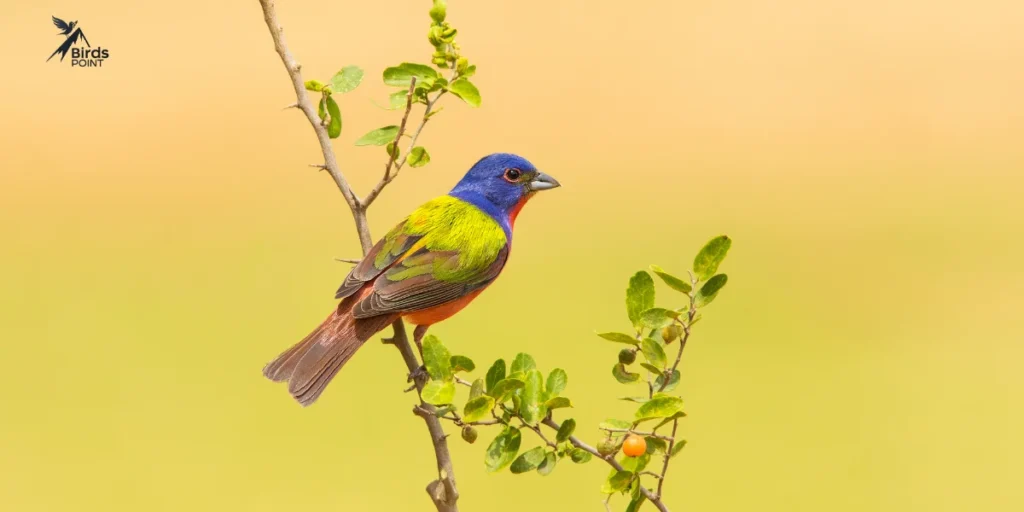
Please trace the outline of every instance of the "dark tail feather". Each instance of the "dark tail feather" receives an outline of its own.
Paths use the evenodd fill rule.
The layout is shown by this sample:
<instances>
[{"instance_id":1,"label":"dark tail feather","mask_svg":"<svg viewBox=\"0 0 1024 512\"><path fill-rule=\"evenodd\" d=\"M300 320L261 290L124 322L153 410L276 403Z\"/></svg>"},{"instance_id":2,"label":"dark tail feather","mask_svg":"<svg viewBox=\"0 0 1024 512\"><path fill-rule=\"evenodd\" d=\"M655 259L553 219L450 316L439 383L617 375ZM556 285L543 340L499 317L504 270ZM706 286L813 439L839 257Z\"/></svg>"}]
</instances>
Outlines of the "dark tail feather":
<instances>
[{"instance_id":1,"label":"dark tail feather","mask_svg":"<svg viewBox=\"0 0 1024 512\"><path fill-rule=\"evenodd\" d=\"M335 311L317 328L301 341L281 354L274 360L265 366L263 372L265 377L276 382L288 381L290 394L304 407L313 403L340 369L366 341L395 320L397 316L388 315L355 320L350 313L351 307L361 297L353 296L343 301Z\"/></svg>"}]
</instances>

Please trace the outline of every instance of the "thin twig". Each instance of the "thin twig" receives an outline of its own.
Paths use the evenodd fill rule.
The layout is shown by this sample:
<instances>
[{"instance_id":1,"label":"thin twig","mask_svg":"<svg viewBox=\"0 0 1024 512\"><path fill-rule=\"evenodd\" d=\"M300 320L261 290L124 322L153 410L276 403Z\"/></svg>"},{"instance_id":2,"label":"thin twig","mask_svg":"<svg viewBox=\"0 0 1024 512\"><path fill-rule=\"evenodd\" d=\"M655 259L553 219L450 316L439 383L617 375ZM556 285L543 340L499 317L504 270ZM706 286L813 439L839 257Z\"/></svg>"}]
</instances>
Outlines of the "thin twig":
<instances>
[{"instance_id":1,"label":"thin twig","mask_svg":"<svg viewBox=\"0 0 1024 512\"><path fill-rule=\"evenodd\" d=\"M637 435L643 437L653 437L668 441L674 440L671 437L658 434L655 432L647 432L637 431L630 429L602 428L599 429L609 432L620 433L627 433Z\"/></svg>"},{"instance_id":2,"label":"thin twig","mask_svg":"<svg viewBox=\"0 0 1024 512\"><path fill-rule=\"evenodd\" d=\"M520 417L519 417L522 422L522 426L526 427L534 431L545 443L547 445L557 450L557 444L551 441L544 435L539 426L535 426L528 423Z\"/></svg>"},{"instance_id":3,"label":"thin twig","mask_svg":"<svg viewBox=\"0 0 1024 512\"><path fill-rule=\"evenodd\" d=\"M611 455L606 457L593 447L573 436L569 436L569 441L574 447L582 449L590 453L594 456L606 462L618 471L623 471L624 469L620 463ZM651 503L657 507L660 512L669 512L669 510L655 493L641 485L639 486L640 491ZM542 423L547 426L556 430L561 426L548 416Z\"/></svg>"},{"instance_id":4,"label":"thin twig","mask_svg":"<svg viewBox=\"0 0 1024 512\"><path fill-rule=\"evenodd\" d=\"M674 362L670 370L665 372L663 377L663 381L657 392L662 392L668 385L672 376L675 372L680 364L684 349L691 333L691 326L696 314L696 303L695 305L696 292L691 291L689 295L689 306L687 314L687 323L679 322L682 326L684 330L684 334L680 341L680 345ZM696 285L699 280L691 274L692 289L696 289Z\"/></svg>"},{"instance_id":5,"label":"thin twig","mask_svg":"<svg viewBox=\"0 0 1024 512\"><path fill-rule=\"evenodd\" d=\"M417 81L416 77L411 77L410 84L407 94L407 104L394 141L393 142L393 148L398 150L401 138L404 134L408 118L412 109L415 86ZM391 170L396 160L397 151L392 151L389 156L386 166L383 180L391 182ZM396 173L397 176L397 168Z\"/></svg>"},{"instance_id":6,"label":"thin twig","mask_svg":"<svg viewBox=\"0 0 1024 512\"><path fill-rule=\"evenodd\" d=\"M363 208L369 207L387 185L389 184L396 178L406 162L408 157L415 145L423 129L429 120L434 107L445 91L443 89L437 93L433 99L428 99L424 113L420 123L416 130L412 134L410 142L401 160L397 161L393 172L391 172L390 161L384 176L370 192L366 196L361 202ZM409 114L411 107L411 100L412 96L410 95L407 100L407 107L399 134L395 142L396 148L399 139L404 131L405 121Z\"/></svg>"},{"instance_id":7,"label":"thin twig","mask_svg":"<svg viewBox=\"0 0 1024 512\"><path fill-rule=\"evenodd\" d=\"M359 210L360 203L340 169L333 151L327 129L321 125L318 114L309 99L301 72L301 66L295 59L288 48L282 28L277 19L274 0L260 0L266 24L271 34L275 48L290 77L296 96L296 105L305 115L316 135L320 145L326 167L351 210L355 212ZM365 215L354 215L357 229L365 253L373 245L366 222Z\"/></svg>"},{"instance_id":8,"label":"thin twig","mask_svg":"<svg viewBox=\"0 0 1024 512\"><path fill-rule=\"evenodd\" d=\"M660 476L658 478L657 495L660 499L662 495L662 490L672 453L675 445L675 441L671 441L664 455L663 467ZM678 425L678 419L673 420L672 437L675 437Z\"/></svg>"}]
</instances>

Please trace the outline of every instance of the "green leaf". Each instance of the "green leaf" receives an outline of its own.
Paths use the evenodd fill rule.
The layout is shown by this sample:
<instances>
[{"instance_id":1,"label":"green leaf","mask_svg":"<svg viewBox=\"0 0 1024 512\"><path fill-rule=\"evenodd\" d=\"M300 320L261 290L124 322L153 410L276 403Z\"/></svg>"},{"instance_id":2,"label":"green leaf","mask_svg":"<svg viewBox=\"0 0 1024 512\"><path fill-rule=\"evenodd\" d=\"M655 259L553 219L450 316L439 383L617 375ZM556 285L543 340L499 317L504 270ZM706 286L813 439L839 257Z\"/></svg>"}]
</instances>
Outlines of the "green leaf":
<instances>
[{"instance_id":1,"label":"green leaf","mask_svg":"<svg viewBox=\"0 0 1024 512\"><path fill-rule=\"evenodd\" d=\"M389 105L388 109L391 110L403 109L407 107L408 101L408 90L399 90L389 95Z\"/></svg>"},{"instance_id":2,"label":"green leaf","mask_svg":"<svg viewBox=\"0 0 1024 512\"><path fill-rule=\"evenodd\" d=\"M318 80L313 79L308 81L304 82L304 86L306 90L316 92L320 92L324 89L325 84L324 84Z\"/></svg>"},{"instance_id":3,"label":"green leaf","mask_svg":"<svg viewBox=\"0 0 1024 512\"><path fill-rule=\"evenodd\" d=\"M563 369L557 368L550 372L546 381L546 395L549 399L557 396L564 390L567 385L567 374Z\"/></svg>"},{"instance_id":4,"label":"green leaf","mask_svg":"<svg viewBox=\"0 0 1024 512\"><path fill-rule=\"evenodd\" d=\"M641 404L645 403L650 400L648 397L621 397L620 400L629 401L636 403Z\"/></svg>"},{"instance_id":5,"label":"green leaf","mask_svg":"<svg viewBox=\"0 0 1024 512\"><path fill-rule=\"evenodd\" d=\"M479 421L488 415L495 405L494 398L484 395L472 399L467 402L464 409L463 421L470 422Z\"/></svg>"},{"instance_id":6,"label":"green leaf","mask_svg":"<svg viewBox=\"0 0 1024 512\"><path fill-rule=\"evenodd\" d=\"M660 329L671 324L674 318L679 315L676 312L661 308L656 307L648 309L641 313L640 324L647 329Z\"/></svg>"},{"instance_id":7,"label":"green leaf","mask_svg":"<svg viewBox=\"0 0 1024 512\"><path fill-rule=\"evenodd\" d=\"M677 397L665 395L656 395L651 400L639 407L635 414L636 421L640 421L658 418L666 418L682 411L683 405L683 400Z\"/></svg>"},{"instance_id":8,"label":"green leaf","mask_svg":"<svg viewBox=\"0 0 1024 512\"><path fill-rule=\"evenodd\" d=\"M503 359L497 359L487 372L485 381L486 385L486 389L489 393L493 389L496 384L505 378L506 370L506 366Z\"/></svg>"},{"instance_id":9,"label":"green leaf","mask_svg":"<svg viewBox=\"0 0 1024 512\"><path fill-rule=\"evenodd\" d=\"M671 376L668 381L668 384L662 389L662 385L665 380L664 374L659 375L656 379L654 388L663 392L671 391L677 387L680 381L681 376L679 370L673 370Z\"/></svg>"},{"instance_id":10,"label":"green leaf","mask_svg":"<svg viewBox=\"0 0 1024 512\"><path fill-rule=\"evenodd\" d=\"M522 353L517 354L510 367L510 373L514 373L521 372L525 374L528 371L536 368L536 363L530 354Z\"/></svg>"},{"instance_id":11,"label":"green leaf","mask_svg":"<svg viewBox=\"0 0 1024 512\"><path fill-rule=\"evenodd\" d=\"M632 428L633 424L627 421L615 419L607 419L599 424L599 429L603 430L614 429L627 429ZM624 434L617 432L613 434Z\"/></svg>"},{"instance_id":12,"label":"green leaf","mask_svg":"<svg viewBox=\"0 0 1024 512\"><path fill-rule=\"evenodd\" d=\"M484 389L484 380L478 378L472 383L470 392L469 399L472 399L481 396L485 394Z\"/></svg>"},{"instance_id":13,"label":"green leaf","mask_svg":"<svg viewBox=\"0 0 1024 512\"><path fill-rule=\"evenodd\" d=\"M648 436L645 439L647 447L646 454L664 453L667 451L668 447L667 442L662 439L655 437Z\"/></svg>"},{"instance_id":14,"label":"green leaf","mask_svg":"<svg viewBox=\"0 0 1024 512\"><path fill-rule=\"evenodd\" d=\"M638 345L639 341L634 336L626 334L614 332L608 332L604 333L598 333L598 336L606 340L620 343L624 343L632 345Z\"/></svg>"},{"instance_id":15,"label":"green leaf","mask_svg":"<svg viewBox=\"0 0 1024 512\"><path fill-rule=\"evenodd\" d=\"M400 147L399 149L393 141L387 143L386 148L386 153L392 158L397 160L400 153Z\"/></svg>"},{"instance_id":16,"label":"green leaf","mask_svg":"<svg viewBox=\"0 0 1024 512\"><path fill-rule=\"evenodd\" d=\"M721 235L710 240L699 252L695 258L693 268L696 275L700 280L705 280L714 275L720 264L724 259L731 246L731 239L725 235Z\"/></svg>"},{"instance_id":17,"label":"green leaf","mask_svg":"<svg viewBox=\"0 0 1024 512\"><path fill-rule=\"evenodd\" d=\"M451 83L449 86L449 91L462 99L472 107L479 107L481 103L481 99L479 91L474 84L472 84L467 78L459 78Z\"/></svg>"},{"instance_id":18,"label":"green leaf","mask_svg":"<svg viewBox=\"0 0 1024 512\"><path fill-rule=\"evenodd\" d=\"M609 476L604 483L600 491L604 494L612 494L626 489L629 485L633 477L633 473L628 471L620 471L612 470Z\"/></svg>"},{"instance_id":19,"label":"green leaf","mask_svg":"<svg viewBox=\"0 0 1024 512\"><path fill-rule=\"evenodd\" d=\"M510 470L513 474L519 474L534 470L538 468L545 458L545 450L541 447L534 447L518 456L511 465Z\"/></svg>"},{"instance_id":20,"label":"green leaf","mask_svg":"<svg viewBox=\"0 0 1024 512\"><path fill-rule=\"evenodd\" d=\"M649 363L658 369L658 372L667 365L667 358L663 348L659 343L650 338L645 338L641 344L641 348L642 352Z\"/></svg>"},{"instance_id":21,"label":"green leaf","mask_svg":"<svg viewBox=\"0 0 1024 512\"><path fill-rule=\"evenodd\" d=\"M665 418L655 426L652 430L656 430L670 423L675 420L687 416L684 412L680 411L670 416ZM657 396L661 393L657 393L655 395Z\"/></svg>"},{"instance_id":22,"label":"green leaf","mask_svg":"<svg viewBox=\"0 0 1024 512\"><path fill-rule=\"evenodd\" d=\"M651 457L648 453L645 453L640 456L634 457L623 456L620 460L620 464L624 470L637 473L645 469L649 462Z\"/></svg>"},{"instance_id":23,"label":"green leaf","mask_svg":"<svg viewBox=\"0 0 1024 512\"><path fill-rule=\"evenodd\" d=\"M325 120L327 115L326 108L326 95L321 97L318 106L318 115L321 121Z\"/></svg>"},{"instance_id":24,"label":"green leaf","mask_svg":"<svg viewBox=\"0 0 1024 512\"><path fill-rule=\"evenodd\" d=\"M451 359L450 353L440 340L435 335L427 335L422 344L424 364L432 380L442 381L443 380L450 380L452 376Z\"/></svg>"},{"instance_id":25,"label":"green leaf","mask_svg":"<svg viewBox=\"0 0 1024 512\"><path fill-rule=\"evenodd\" d=\"M508 400L509 396L517 390L525 388L525 382L521 380L512 378L507 378L498 382L488 393L491 396L495 398L496 402L500 403Z\"/></svg>"},{"instance_id":26,"label":"green leaf","mask_svg":"<svg viewBox=\"0 0 1024 512\"><path fill-rule=\"evenodd\" d=\"M342 127L342 119L339 107L335 100L330 96L326 96L325 98L327 112L329 113L330 119L327 128L328 136L332 139L336 138L340 135Z\"/></svg>"},{"instance_id":27,"label":"green leaf","mask_svg":"<svg viewBox=\"0 0 1024 512\"><path fill-rule=\"evenodd\" d=\"M624 512L638 512L641 507L646 500L646 496L641 493L634 497L633 497Z\"/></svg>"},{"instance_id":28,"label":"green leaf","mask_svg":"<svg viewBox=\"0 0 1024 512\"><path fill-rule=\"evenodd\" d=\"M454 355L450 357L450 366L452 372L470 372L475 369L475 365L472 360L467 357L459 355Z\"/></svg>"},{"instance_id":29,"label":"green leaf","mask_svg":"<svg viewBox=\"0 0 1024 512\"><path fill-rule=\"evenodd\" d=\"M454 381L447 381L431 380L426 383L421 393L423 400L428 403L435 405L440 405L452 403L455 393L455 386Z\"/></svg>"},{"instance_id":30,"label":"green leaf","mask_svg":"<svg viewBox=\"0 0 1024 512\"><path fill-rule=\"evenodd\" d=\"M570 436L574 433L576 426L576 420L570 418L563 421L558 430L556 434L556 442L563 442L568 440Z\"/></svg>"},{"instance_id":31,"label":"green leaf","mask_svg":"<svg viewBox=\"0 0 1024 512\"><path fill-rule=\"evenodd\" d=\"M687 443L687 440L680 440L676 441L671 453L670 458L673 458L680 453Z\"/></svg>"},{"instance_id":32,"label":"green leaf","mask_svg":"<svg viewBox=\"0 0 1024 512\"><path fill-rule=\"evenodd\" d=\"M572 406L570 399L566 397L555 397L545 401L543 409L550 410L561 408L571 408Z\"/></svg>"},{"instance_id":33,"label":"green leaf","mask_svg":"<svg viewBox=\"0 0 1024 512\"><path fill-rule=\"evenodd\" d=\"M437 72L431 67L427 65L411 63L403 63L398 66L386 68L383 73L383 80L386 85L408 87L411 82L411 78L416 77L418 82L428 82L432 84L439 76Z\"/></svg>"},{"instance_id":34,"label":"green leaf","mask_svg":"<svg viewBox=\"0 0 1024 512\"><path fill-rule=\"evenodd\" d=\"M409 163L412 168L418 168L427 165L430 161L430 156L426 149L421 146L415 146L412 150L408 157Z\"/></svg>"},{"instance_id":35,"label":"green leaf","mask_svg":"<svg viewBox=\"0 0 1024 512\"><path fill-rule=\"evenodd\" d=\"M509 465L515 458L521 443L521 433L516 427L507 426L490 444L485 453L485 466L489 472L495 472Z\"/></svg>"},{"instance_id":36,"label":"green leaf","mask_svg":"<svg viewBox=\"0 0 1024 512\"><path fill-rule=\"evenodd\" d=\"M655 374L659 374L663 371L662 368L657 367L649 363L644 362L646 363L640 363L641 366L647 370Z\"/></svg>"},{"instance_id":37,"label":"green leaf","mask_svg":"<svg viewBox=\"0 0 1024 512\"><path fill-rule=\"evenodd\" d=\"M331 79L330 86L332 92L339 93L346 93L352 91L360 84L364 74L363 70L357 66L346 66L337 72Z\"/></svg>"},{"instance_id":38,"label":"green leaf","mask_svg":"<svg viewBox=\"0 0 1024 512\"><path fill-rule=\"evenodd\" d=\"M641 314L645 311L654 307L655 293L653 280L647 272L640 271L630 278L626 294L626 306L628 318L635 327L639 329Z\"/></svg>"},{"instance_id":39,"label":"green leaf","mask_svg":"<svg viewBox=\"0 0 1024 512\"><path fill-rule=\"evenodd\" d=\"M538 474L545 476L549 475L554 470L557 463L557 455L553 452L548 452L545 456L545 458L538 467L537 470Z\"/></svg>"},{"instance_id":40,"label":"green leaf","mask_svg":"<svg viewBox=\"0 0 1024 512\"><path fill-rule=\"evenodd\" d=\"M378 146L385 145L394 141L398 133L399 127L395 125L391 125L373 130L360 137L355 143L356 146L376 145Z\"/></svg>"},{"instance_id":41,"label":"green leaf","mask_svg":"<svg viewBox=\"0 0 1024 512\"><path fill-rule=\"evenodd\" d=\"M592 454L589 452L580 448L573 448L569 453L570 458L574 463L581 464L585 463L591 460Z\"/></svg>"},{"instance_id":42,"label":"green leaf","mask_svg":"<svg viewBox=\"0 0 1024 512\"><path fill-rule=\"evenodd\" d=\"M656 265L651 265L650 267L653 272L662 279L664 283L674 290L684 293L689 293L692 289L691 284L666 272L660 267Z\"/></svg>"},{"instance_id":43,"label":"green leaf","mask_svg":"<svg viewBox=\"0 0 1024 512\"><path fill-rule=\"evenodd\" d=\"M543 377L540 371L535 369L531 369L526 374L525 387L522 395L521 414L525 422L532 425L536 425L543 418L546 413L540 401L543 393Z\"/></svg>"},{"instance_id":44,"label":"green leaf","mask_svg":"<svg viewBox=\"0 0 1024 512\"><path fill-rule=\"evenodd\" d=\"M704 284L698 292L695 298L695 306L700 307L705 306L713 301L719 292L725 285L728 279L726 274L717 274L712 277L706 282Z\"/></svg>"},{"instance_id":45,"label":"green leaf","mask_svg":"<svg viewBox=\"0 0 1024 512\"><path fill-rule=\"evenodd\" d=\"M627 372L625 365L618 363L613 368L613 375L619 383L627 384L636 382L640 379L640 375L636 373Z\"/></svg>"}]
</instances>

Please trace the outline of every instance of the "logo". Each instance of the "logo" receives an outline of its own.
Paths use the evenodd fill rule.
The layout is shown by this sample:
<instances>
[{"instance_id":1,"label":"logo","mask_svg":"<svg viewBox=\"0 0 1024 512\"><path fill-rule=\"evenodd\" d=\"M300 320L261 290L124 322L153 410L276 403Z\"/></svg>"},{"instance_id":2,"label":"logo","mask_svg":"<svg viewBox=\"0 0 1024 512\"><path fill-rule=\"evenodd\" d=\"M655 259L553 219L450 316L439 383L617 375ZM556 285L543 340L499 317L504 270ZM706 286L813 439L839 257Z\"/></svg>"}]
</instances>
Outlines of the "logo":
<instances>
[{"instance_id":1,"label":"logo","mask_svg":"<svg viewBox=\"0 0 1024 512\"><path fill-rule=\"evenodd\" d=\"M53 23L60 32L56 35L66 38L50 56L47 62L59 53L62 62L69 52L71 53L71 67L102 67L103 61L109 57L109 50L101 47L92 48L80 26L78 21L66 22L51 15ZM75 46L80 40L84 42L84 46Z\"/></svg>"}]
</instances>

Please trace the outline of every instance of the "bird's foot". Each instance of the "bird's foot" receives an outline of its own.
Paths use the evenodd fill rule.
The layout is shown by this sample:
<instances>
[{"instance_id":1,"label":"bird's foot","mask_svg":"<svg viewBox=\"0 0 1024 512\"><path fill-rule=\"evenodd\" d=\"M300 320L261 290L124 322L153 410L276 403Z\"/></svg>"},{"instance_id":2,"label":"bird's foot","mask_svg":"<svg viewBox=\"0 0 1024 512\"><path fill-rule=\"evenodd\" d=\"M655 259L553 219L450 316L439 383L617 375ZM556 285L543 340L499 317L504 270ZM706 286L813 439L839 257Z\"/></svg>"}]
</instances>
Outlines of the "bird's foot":
<instances>
[{"instance_id":1,"label":"bird's foot","mask_svg":"<svg viewBox=\"0 0 1024 512\"><path fill-rule=\"evenodd\" d=\"M421 383L425 383L429 379L429 375L427 371L425 366L422 365L408 375L407 382L411 382L415 384Z\"/></svg>"}]
</instances>

